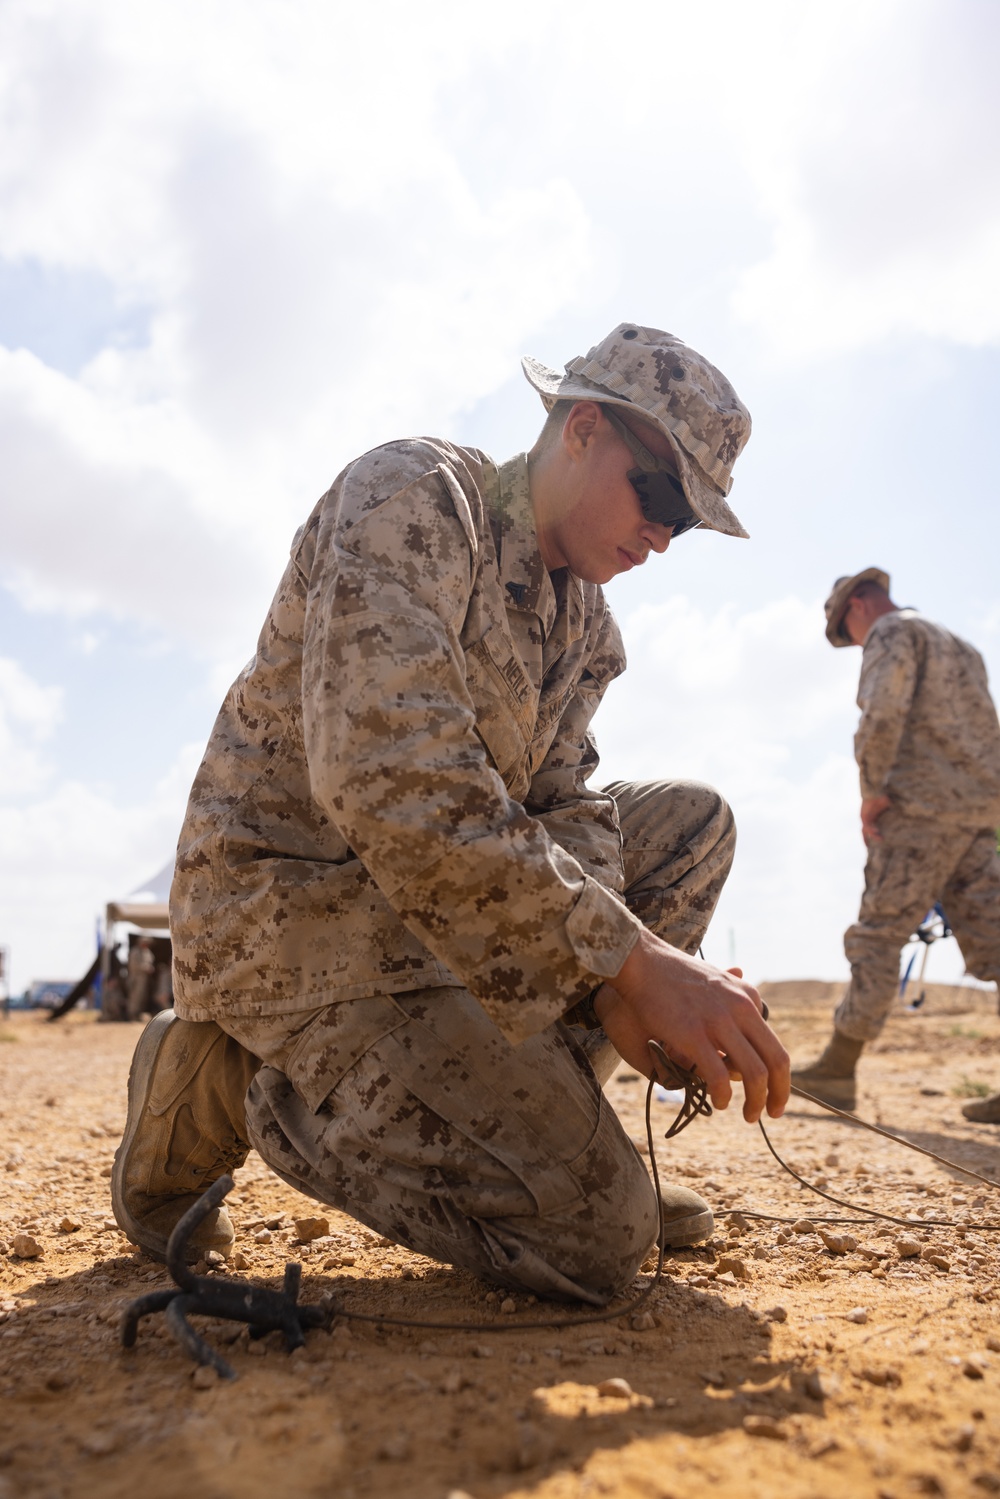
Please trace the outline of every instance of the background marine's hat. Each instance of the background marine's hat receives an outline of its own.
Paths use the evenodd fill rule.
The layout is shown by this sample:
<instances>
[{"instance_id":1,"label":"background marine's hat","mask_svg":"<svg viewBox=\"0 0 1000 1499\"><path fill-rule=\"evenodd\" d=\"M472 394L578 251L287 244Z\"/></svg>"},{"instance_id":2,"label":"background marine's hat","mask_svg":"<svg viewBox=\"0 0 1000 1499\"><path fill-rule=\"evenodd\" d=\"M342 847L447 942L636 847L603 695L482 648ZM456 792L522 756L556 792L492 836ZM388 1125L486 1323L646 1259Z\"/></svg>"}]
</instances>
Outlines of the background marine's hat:
<instances>
[{"instance_id":1,"label":"background marine's hat","mask_svg":"<svg viewBox=\"0 0 1000 1499\"><path fill-rule=\"evenodd\" d=\"M875 567L870 567L854 575L841 577L836 580L824 607L826 616L826 637L835 648L849 646L854 643L842 632L843 621L851 596L860 583L871 581L876 583L888 594L890 590L890 576L884 571Z\"/></svg>"},{"instance_id":2,"label":"background marine's hat","mask_svg":"<svg viewBox=\"0 0 1000 1499\"><path fill-rule=\"evenodd\" d=\"M748 535L725 500L732 486L731 468L750 435L751 417L726 378L709 362L670 333L624 322L587 354L569 361L562 376L529 356L521 360L526 377L540 395L548 411L559 400L594 400L631 410L664 433L670 443L688 503L705 527L742 538Z\"/></svg>"}]
</instances>

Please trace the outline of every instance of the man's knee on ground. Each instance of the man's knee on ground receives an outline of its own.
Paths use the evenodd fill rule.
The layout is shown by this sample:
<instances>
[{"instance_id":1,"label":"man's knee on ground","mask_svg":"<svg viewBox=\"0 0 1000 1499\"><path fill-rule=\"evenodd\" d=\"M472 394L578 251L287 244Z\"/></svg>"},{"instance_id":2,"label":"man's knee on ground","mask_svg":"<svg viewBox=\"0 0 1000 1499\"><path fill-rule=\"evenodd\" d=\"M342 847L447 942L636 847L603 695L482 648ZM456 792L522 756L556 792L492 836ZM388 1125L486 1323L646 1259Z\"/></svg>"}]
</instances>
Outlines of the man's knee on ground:
<instances>
[{"instance_id":1,"label":"man's knee on ground","mask_svg":"<svg viewBox=\"0 0 1000 1499\"><path fill-rule=\"evenodd\" d=\"M643 1162L629 1145L627 1157L623 1157L612 1184L590 1187L580 1208L560 1220L549 1258L566 1274L602 1297L610 1297L628 1288L652 1246L656 1243L659 1224L659 1210L655 1191Z\"/></svg>"}]
</instances>

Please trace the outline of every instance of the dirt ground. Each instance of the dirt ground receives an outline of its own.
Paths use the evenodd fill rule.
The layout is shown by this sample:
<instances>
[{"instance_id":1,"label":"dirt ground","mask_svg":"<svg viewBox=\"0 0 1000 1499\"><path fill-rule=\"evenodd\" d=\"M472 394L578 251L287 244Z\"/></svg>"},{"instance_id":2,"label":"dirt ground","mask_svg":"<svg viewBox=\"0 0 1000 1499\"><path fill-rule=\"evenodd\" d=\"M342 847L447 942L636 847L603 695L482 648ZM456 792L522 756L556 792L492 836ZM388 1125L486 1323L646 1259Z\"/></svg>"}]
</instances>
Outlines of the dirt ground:
<instances>
[{"instance_id":1,"label":"dirt ground","mask_svg":"<svg viewBox=\"0 0 1000 1499\"><path fill-rule=\"evenodd\" d=\"M240 1376L232 1384L195 1371L156 1315L144 1320L132 1352L119 1348L118 1320L129 1299L169 1283L166 1272L131 1247L111 1220L107 1176L124 1119L125 1079L136 1030L79 1014L53 1026L30 1014L0 1024L0 1499L267 1499L302 1496L510 1499L677 1499L709 1489L719 1499L821 1499L1000 1493L1000 1236L981 1225L1000 1222L1000 1193L802 1104L769 1129L777 1149L805 1176L857 1205L915 1219L950 1218L957 1227L908 1229L875 1221L826 1233L853 1233L858 1248L834 1253L813 1228L740 1217L754 1211L793 1221L844 1214L784 1175L736 1110L697 1122L674 1142L661 1143L673 1107L653 1105L662 1174L701 1190L717 1212L713 1243L670 1256L648 1318L534 1331L519 1326L549 1310L518 1296L510 1304L467 1274L431 1264L296 1195L251 1155L232 1196L241 1274L275 1286L287 1258L303 1263L303 1302L332 1291L360 1310L490 1323L482 1333L403 1331L341 1322L289 1358L277 1333L253 1344L230 1323L200 1324ZM993 995L931 987L923 1011L895 1017L864 1061L859 1112L985 1175L1000 1177L1000 1128L966 1123L961 1099L1000 1085L1000 1024ZM808 1055L828 1026L834 986L806 982L764 986L774 1022L795 1056ZM607 1089L630 1135L641 1141L644 1084L622 1068ZM295 1219L325 1215L330 1232L301 1245Z\"/></svg>"}]
</instances>

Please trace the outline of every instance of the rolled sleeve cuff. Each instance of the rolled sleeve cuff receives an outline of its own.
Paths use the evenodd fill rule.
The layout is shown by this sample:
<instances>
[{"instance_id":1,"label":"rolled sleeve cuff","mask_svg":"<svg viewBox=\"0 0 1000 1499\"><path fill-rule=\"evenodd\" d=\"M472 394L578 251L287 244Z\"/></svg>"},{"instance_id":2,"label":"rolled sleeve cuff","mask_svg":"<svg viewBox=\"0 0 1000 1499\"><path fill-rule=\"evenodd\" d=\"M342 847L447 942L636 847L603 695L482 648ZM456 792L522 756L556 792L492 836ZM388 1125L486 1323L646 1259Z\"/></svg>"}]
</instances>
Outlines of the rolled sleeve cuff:
<instances>
[{"instance_id":1,"label":"rolled sleeve cuff","mask_svg":"<svg viewBox=\"0 0 1000 1499\"><path fill-rule=\"evenodd\" d=\"M619 973L638 938L643 925L615 895L592 878L586 877L583 891L566 920L566 932L575 955L593 973L604 979L612 979Z\"/></svg>"},{"instance_id":2,"label":"rolled sleeve cuff","mask_svg":"<svg viewBox=\"0 0 1000 1499\"><path fill-rule=\"evenodd\" d=\"M553 1025L573 1005L587 996L603 980L616 977L639 937L642 925L616 896L588 877L582 892L560 927L551 931L545 941L536 947L529 960L523 951L518 960L491 965L469 984L492 1021L513 1045Z\"/></svg>"}]
</instances>

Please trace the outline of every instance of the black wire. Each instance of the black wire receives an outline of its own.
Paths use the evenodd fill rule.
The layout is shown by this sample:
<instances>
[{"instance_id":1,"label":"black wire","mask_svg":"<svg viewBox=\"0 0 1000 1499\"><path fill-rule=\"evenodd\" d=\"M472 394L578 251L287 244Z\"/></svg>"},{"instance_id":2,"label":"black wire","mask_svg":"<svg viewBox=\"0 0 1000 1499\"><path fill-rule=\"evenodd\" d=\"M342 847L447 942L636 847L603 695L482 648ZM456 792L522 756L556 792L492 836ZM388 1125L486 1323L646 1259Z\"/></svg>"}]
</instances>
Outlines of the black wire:
<instances>
[{"instance_id":1,"label":"black wire","mask_svg":"<svg viewBox=\"0 0 1000 1499\"><path fill-rule=\"evenodd\" d=\"M797 1173L778 1153L768 1135L762 1120L758 1120L759 1128L770 1153L782 1168L798 1182L816 1194L835 1204L862 1215L861 1219L847 1220L829 1218L815 1220L841 1223L851 1221L859 1225L877 1219L912 1228L941 1227L972 1227L954 1220L935 1220L902 1218L871 1208L865 1208L826 1192ZM927 1156L937 1162L973 1178L996 1190L1000 1190L1000 1183L986 1177L879 1126L870 1123L847 1111L837 1108L793 1085L792 1092L838 1116L907 1148ZM795 1219L741 1210L745 1216L769 1221L795 1223ZM976 1223L975 1231L1000 1231L1000 1224Z\"/></svg>"}]
</instances>

